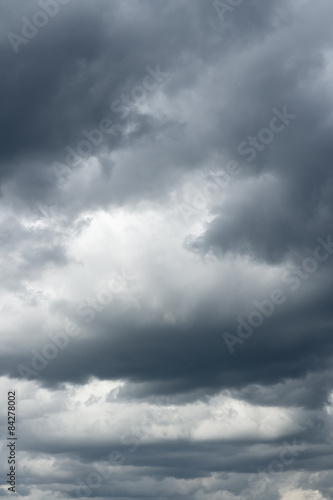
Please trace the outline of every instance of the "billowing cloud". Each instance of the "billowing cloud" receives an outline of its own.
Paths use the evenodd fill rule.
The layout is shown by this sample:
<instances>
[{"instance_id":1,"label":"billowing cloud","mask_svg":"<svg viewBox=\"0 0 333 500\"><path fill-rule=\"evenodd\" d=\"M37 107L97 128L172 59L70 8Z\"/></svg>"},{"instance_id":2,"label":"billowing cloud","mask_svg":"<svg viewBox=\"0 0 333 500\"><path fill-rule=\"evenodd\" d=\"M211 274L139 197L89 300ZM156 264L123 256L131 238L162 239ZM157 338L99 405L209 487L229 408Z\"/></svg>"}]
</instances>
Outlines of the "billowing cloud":
<instances>
[{"instance_id":1,"label":"billowing cloud","mask_svg":"<svg viewBox=\"0 0 333 500\"><path fill-rule=\"evenodd\" d=\"M28 500L67 498L179 498L239 500L332 500L332 279L333 257L332 212L332 4L327 0L315 4L307 0L277 1L130 0L120 1L39 0L2 4L0 51L3 71L0 87L2 99L0 164L1 322L0 385L5 413L7 391L15 389L18 402L19 473L16 486L18 494ZM6 458L7 413L2 415L3 454ZM12 494L3 479L0 496ZM2 478L6 478L8 463L1 460Z\"/></svg>"}]
</instances>

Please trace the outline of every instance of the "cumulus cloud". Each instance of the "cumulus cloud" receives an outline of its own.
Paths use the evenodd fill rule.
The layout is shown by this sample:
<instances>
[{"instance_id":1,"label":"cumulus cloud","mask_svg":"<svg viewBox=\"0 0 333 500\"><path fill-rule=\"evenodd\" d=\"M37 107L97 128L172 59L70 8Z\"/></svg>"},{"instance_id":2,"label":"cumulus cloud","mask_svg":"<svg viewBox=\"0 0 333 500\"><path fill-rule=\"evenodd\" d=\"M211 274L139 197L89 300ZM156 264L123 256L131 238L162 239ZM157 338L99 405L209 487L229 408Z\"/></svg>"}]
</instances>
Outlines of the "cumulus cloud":
<instances>
[{"instance_id":1,"label":"cumulus cloud","mask_svg":"<svg viewBox=\"0 0 333 500\"><path fill-rule=\"evenodd\" d=\"M278 1L128 0L121 1L31 0L2 3L0 50L3 72L0 87L2 99L0 165L1 348L0 359L3 453L6 457L6 391L16 389L18 401L19 473L16 492L29 500L67 498L177 498L240 500L332 499L332 283L333 249L331 229L332 214L332 4L327 0L315 4L307 0ZM5 480L1 483L0 496L9 495ZM8 463L1 461L2 478L6 476Z\"/></svg>"}]
</instances>

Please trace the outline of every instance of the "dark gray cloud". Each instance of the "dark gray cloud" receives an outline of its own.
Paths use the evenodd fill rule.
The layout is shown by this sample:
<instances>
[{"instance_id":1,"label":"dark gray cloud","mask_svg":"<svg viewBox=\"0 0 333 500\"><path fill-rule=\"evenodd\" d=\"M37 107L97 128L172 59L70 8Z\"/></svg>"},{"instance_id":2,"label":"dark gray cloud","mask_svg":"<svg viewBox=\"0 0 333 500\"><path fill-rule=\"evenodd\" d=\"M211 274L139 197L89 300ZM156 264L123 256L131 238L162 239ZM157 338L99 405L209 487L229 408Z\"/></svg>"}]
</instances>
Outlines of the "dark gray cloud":
<instances>
[{"instance_id":1,"label":"dark gray cloud","mask_svg":"<svg viewBox=\"0 0 333 500\"><path fill-rule=\"evenodd\" d=\"M324 500L333 499L332 468L332 215L332 4L327 0L315 4L306 0L280 1L126 0L11 2L1 4L0 43L2 113L0 120L0 189L1 323L0 384L3 394L14 384L20 395L20 464L19 495L34 500L45 498L177 498L241 500ZM284 463L286 444L296 442L303 448ZM3 483L0 496L8 496Z\"/></svg>"},{"instance_id":2,"label":"dark gray cloud","mask_svg":"<svg viewBox=\"0 0 333 500\"><path fill-rule=\"evenodd\" d=\"M313 9L307 4L299 17L282 29L285 35L283 39L272 34L263 46L252 52L252 56L237 72L237 92L228 107L233 116L224 132L223 147L228 149L230 155L243 166L243 178L258 178L258 182L250 184L249 189L239 186L214 212L216 217L208 226L198 244L205 251L241 253L249 254L254 258L273 263L283 261L293 251L302 253L307 250L317 236L330 233L332 210L331 198L332 170L328 165L332 152L330 137L331 125L331 100L327 98L328 87L325 76L330 74L329 36L321 11ZM312 23L304 24L311 12ZM271 121L273 117L283 114L282 119ZM319 36L317 28L320 21L322 30ZM303 51L304 45L310 44L307 51Z\"/></svg>"}]
</instances>

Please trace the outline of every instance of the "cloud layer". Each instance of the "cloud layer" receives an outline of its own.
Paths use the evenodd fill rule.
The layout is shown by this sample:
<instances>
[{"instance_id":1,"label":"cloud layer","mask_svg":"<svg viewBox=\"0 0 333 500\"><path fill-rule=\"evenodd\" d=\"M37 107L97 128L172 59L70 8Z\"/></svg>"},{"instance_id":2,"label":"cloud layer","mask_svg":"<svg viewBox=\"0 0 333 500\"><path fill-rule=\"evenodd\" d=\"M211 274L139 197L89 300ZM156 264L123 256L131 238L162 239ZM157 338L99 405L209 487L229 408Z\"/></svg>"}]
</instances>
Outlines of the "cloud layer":
<instances>
[{"instance_id":1,"label":"cloud layer","mask_svg":"<svg viewBox=\"0 0 333 500\"><path fill-rule=\"evenodd\" d=\"M0 386L4 400L9 389L18 393L19 477L16 491L29 500L68 498L178 498L238 500L332 499L332 288L333 252L331 222L333 214L332 195L332 4L327 0L260 1L144 0L105 1L29 0L2 4L0 51L3 73L0 85L2 99L0 164L1 320ZM10 495L3 480L0 496ZM7 463L1 461L2 478L7 474ZM3 444L8 430L2 425Z\"/></svg>"}]
</instances>

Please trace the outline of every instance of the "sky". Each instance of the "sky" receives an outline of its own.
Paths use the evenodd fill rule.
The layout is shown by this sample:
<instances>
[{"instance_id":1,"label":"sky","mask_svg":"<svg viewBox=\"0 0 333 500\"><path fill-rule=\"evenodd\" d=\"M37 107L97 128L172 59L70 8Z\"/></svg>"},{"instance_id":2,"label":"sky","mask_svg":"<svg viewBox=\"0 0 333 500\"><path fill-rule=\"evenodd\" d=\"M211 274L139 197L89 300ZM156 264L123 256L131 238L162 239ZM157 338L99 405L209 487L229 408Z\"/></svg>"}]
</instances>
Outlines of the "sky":
<instances>
[{"instance_id":1,"label":"sky","mask_svg":"<svg viewBox=\"0 0 333 500\"><path fill-rule=\"evenodd\" d=\"M0 119L0 305L1 497L14 496L34 500L81 499L118 500L329 500L333 499L333 367L332 363L333 177L333 79L332 0L15 0L0 1L1 114ZM8 491L7 391L16 395L16 491Z\"/></svg>"}]
</instances>

